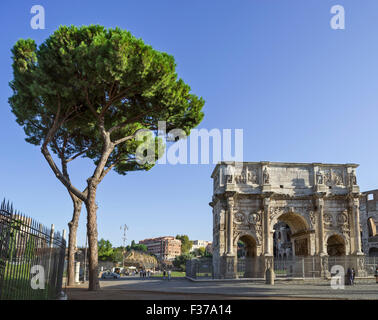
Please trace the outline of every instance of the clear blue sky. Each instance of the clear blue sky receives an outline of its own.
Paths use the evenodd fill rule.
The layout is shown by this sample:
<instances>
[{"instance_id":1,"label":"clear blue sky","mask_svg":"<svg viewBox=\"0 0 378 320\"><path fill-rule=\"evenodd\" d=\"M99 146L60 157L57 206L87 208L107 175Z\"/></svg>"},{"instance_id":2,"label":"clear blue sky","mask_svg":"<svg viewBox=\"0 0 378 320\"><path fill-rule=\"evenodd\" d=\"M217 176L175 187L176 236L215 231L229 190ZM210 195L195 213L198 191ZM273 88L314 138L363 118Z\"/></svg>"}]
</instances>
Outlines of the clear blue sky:
<instances>
[{"instance_id":1,"label":"clear blue sky","mask_svg":"<svg viewBox=\"0 0 378 320\"><path fill-rule=\"evenodd\" d=\"M157 49L175 55L179 75L191 86L193 92L206 100L205 117L199 128L244 128L244 160L249 161L269 161L359 163L358 182L362 190L378 189L378 1L308 0L251 0L239 1L203 0L181 1L174 0L42 1L19 1L1 1L0 100L0 126L2 154L0 158L0 196L12 200L17 208L47 225L54 223L57 229L67 228L72 212L71 201L66 190L50 171L38 148L25 142L23 130L16 123L7 101L11 93L8 83L12 79L10 49L18 38L34 38L39 44L60 25L102 24L107 27L119 27L127 29ZM212 182L210 178L214 165L160 165L147 172L132 173L126 176L110 173L101 184L98 193L98 214L99 236L109 240L115 245L121 245L120 225L125 223L129 226L128 241L163 235L188 234L191 239L212 240L212 218L209 204L212 194ZM75 184L81 189L94 166L86 160L75 160L70 169ZM46 30L33 30L30 26L30 8L35 4L43 5L46 11ZM345 31L330 29L330 7L337 4L343 5L346 13ZM79 230L78 243L83 246L85 240L86 213L83 209Z\"/></svg>"}]
</instances>

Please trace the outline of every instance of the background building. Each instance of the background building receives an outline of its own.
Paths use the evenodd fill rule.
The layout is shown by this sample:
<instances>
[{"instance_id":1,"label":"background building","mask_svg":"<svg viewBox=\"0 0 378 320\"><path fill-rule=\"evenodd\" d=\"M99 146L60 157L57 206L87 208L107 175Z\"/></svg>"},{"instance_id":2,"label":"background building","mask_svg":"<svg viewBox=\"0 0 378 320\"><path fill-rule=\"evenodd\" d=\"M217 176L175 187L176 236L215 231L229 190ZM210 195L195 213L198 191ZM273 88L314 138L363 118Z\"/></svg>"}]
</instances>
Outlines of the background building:
<instances>
[{"instance_id":1,"label":"background building","mask_svg":"<svg viewBox=\"0 0 378 320\"><path fill-rule=\"evenodd\" d=\"M273 253L275 258L291 258L292 256L292 247L293 247L290 236L291 236L291 232L290 228L286 223L282 222L278 222L273 228L274 229L273 242Z\"/></svg>"},{"instance_id":2,"label":"background building","mask_svg":"<svg viewBox=\"0 0 378 320\"><path fill-rule=\"evenodd\" d=\"M210 241L202 240L192 240L192 247L190 251L191 252L193 252L198 249L202 247L206 249L209 244L211 245L211 242Z\"/></svg>"},{"instance_id":3,"label":"background building","mask_svg":"<svg viewBox=\"0 0 378 320\"><path fill-rule=\"evenodd\" d=\"M363 193L361 200L361 207L360 209L361 217L362 243L363 251L366 255L373 256L378 256L378 235L377 231L378 217L378 190L371 190Z\"/></svg>"},{"instance_id":4,"label":"background building","mask_svg":"<svg viewBox=\"0 0 378 320\"><path fill-rule=\"evenodd\" d=\"M163 236L165 237L152 238L146 239L139 241L139 244L143 244L147 246L148 252L155 255L158 259L163 260L173 260L177 256L181 255L181 240L177 239L172 236Z\"/></svg>"},{"instance_id":5,"label":"background building","mask_svg":"<svg viewBox=\"0 0 378 320\"><path fill-rule=\"evenodd\" d=\"M212 242L209 242L207 246L206 247L206 251L211 254L213 253L213 249Z\"/></svg>"}]
</instances>

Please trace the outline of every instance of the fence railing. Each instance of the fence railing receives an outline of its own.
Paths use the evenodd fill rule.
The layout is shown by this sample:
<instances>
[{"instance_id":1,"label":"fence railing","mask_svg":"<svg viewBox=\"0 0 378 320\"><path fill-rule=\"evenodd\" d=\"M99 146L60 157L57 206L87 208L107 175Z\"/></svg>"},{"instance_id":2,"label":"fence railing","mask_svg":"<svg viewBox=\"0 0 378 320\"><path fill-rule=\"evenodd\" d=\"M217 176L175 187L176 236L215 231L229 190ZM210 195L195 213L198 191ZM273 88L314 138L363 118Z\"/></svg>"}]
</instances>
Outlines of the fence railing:
<instances>
[{"instance_id":1,"label":"fence railing","mask_svg":"<svg viewBox=\"0 0 378 320\"><path fill-rule=\"evenodd\" d=\"M210 279L214 278L213 269L212 258L197 258L199 259L194 259L186 261L186 276L197 279L198 278L203 278Z\"/></svg>"},{"instance_id":2,"label":"fence railing","mask_svg":"<svg viewBox=\"0 0 378 320\"><path fill-rule=\"evenodd\" d=\"M274 270L276 278L319 278L321 275L321 262L319 256L313 256L303 257L297 256L299 257L283 258L274 258Z\"/></svg>"},{"instance_id":3,"label":"fence railing","mask_svg":"<svg viewBox=\"0 0 378 320\"><path fill-rule=\"evenodd\" d=\"M62 283L66 243L64 237L58 232L54 232L54 228L47 228L34 220L19 213L14 211L12 206L3 202L0 208L0 300L14 300L55 299L62 290Z\"/></svg>"},{"instance_id":4,"label":"fence railing","mask_svg":"<svg viewBox=\"0 0 378 320\"><path fill-rule=\"evenodd\" d=\"M342 266L347 273L348 268L356 267L356 257L352 256L330 256L328 257L326 270L322 270L322 262L320 256L308 256L304 257L298 256L287 258L274 258L273 261L274 272L277 279L291 278L314 279L318 279L331 274L333 265ZM265 256L259 256L257 257L239 257L235 263L235 275L237 278L258 279L265 279ZM205 259L193 259L186 262L186 276L193 278L214 278L212 259L209 258ZM374 278L376 268L378 265L378 257L370 256L363 256L362 277Z\"/></svg>"}]
</instances>

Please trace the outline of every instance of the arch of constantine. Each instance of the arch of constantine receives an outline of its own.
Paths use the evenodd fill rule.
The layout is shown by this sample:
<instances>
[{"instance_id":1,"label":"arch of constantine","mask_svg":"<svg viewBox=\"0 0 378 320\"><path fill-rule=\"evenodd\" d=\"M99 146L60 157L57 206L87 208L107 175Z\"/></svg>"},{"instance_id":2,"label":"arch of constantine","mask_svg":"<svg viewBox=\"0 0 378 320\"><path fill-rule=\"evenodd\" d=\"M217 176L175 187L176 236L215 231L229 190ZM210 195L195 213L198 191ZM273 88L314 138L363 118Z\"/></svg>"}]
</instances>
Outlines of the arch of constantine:
<instances>
[{"instance_id":1,"label":"arch of constantine","mask_svg":"<svg viewBox=\"0 0 378 320\"><path fill-rule=\"evenodd\" d=\"M245 245L245 273L247 277L257 277L273 266L274 260L274 241L278 229L285 238L285 253L291 254L295 257L313 257L313 270L317 270L319 276L329 276L328 259L335 256L347 256L351 265L356 270L357 276L363 275L364 255L362 251L360 219L360 200L362 196L357 184L356 173L357 164L288 163L274 162L220 162L215 168L212 174L213 182L213 198L210 204L213 209L213 269L215 278L237 278L238 243L242 241Z\"/></svg>"}]
</instances>

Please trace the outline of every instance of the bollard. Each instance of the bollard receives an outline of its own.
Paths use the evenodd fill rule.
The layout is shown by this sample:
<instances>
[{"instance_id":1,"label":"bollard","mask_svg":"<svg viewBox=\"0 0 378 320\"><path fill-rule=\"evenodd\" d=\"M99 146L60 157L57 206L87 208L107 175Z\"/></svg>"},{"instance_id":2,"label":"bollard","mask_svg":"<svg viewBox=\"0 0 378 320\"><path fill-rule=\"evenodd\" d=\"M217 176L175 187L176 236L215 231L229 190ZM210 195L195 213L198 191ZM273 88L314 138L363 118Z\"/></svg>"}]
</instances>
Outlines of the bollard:
<instances>
[{"instance_id":1,"label":"bollard","mask_svg":"<svg viewBox=\"0 0 378 320\"><path fill-rule=\"evenodd\" d=\"M75 282L77 283L81 282L79 281L80 269L80 262L75 262Z\"/></svg>"},{"instance_id":2,"label":"bollard","mask_svg":"<svg viewBox=\"0 0 378 320\"><path fill-rule=\"evenodd\" d=\"M274 282L275 276L274 272L272 268L270 268L266 270L266 284L273 285L274 285Z\"/></svg>"}]
</instances>

